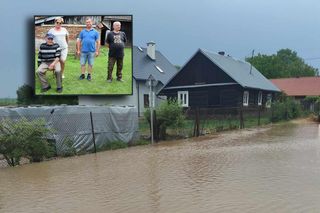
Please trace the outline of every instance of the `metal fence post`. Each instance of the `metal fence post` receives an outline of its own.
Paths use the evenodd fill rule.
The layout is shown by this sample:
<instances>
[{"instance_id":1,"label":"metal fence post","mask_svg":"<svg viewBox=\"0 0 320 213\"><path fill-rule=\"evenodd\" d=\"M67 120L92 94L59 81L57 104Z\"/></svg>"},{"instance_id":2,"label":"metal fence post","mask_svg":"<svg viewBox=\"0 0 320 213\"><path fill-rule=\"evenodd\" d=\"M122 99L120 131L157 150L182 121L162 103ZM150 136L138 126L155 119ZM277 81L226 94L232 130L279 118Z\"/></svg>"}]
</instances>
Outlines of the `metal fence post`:
<instances>
[{"instance_id":1,"label":"metal fence post","mask_svg":"<svg viewBox=\"0 0 320 213\"><path fill-rule=\"evenodd\" d=\"M93 123L92 113L90 110L90 117L91 123L91 127L93 139L94 148L94 152L95 154L97 150L96 150L95 135Z\"/></svg>"},{"instance_id":2,"label":"metal fence post","mask_svg":"<svg viewBox=\"0 0 320 213\"><path fill-rule=\"evenodd\" d=\"M260 126L261 112L261 108L262 107L258 106L258 126Z\"/></svg>"}]
</instances>

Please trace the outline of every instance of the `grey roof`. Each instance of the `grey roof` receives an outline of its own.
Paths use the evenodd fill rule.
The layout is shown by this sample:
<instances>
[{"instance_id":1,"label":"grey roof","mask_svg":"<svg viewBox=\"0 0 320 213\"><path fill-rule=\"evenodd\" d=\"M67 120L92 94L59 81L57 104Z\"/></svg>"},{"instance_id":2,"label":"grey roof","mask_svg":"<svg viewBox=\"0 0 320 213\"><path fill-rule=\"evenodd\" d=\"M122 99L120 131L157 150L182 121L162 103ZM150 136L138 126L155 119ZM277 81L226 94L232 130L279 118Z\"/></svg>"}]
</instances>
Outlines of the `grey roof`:
<instances>
[{"instance_id":1,"label":"grey roof","mask_svg":"<svg viewBox=\"0 0 320 213\"><path fill-rule=\"evenodd\" d=\"M132 20L132 16L128 15L124 16L126 15L121 16L117 15L119 16L113 16L109 15L111 16L104 16L104 19L103 20L119 21L126 21L131 22Z\"/></svg>"},{"instance_id":2,"label":"grey roof","mask_svg":"<svg viewBox=\"0 0 320 213\"><path fill-rule=\"evenodd\" d=\"M50 21L55 20L55 18L60 17L64 17L62 16L51 16L49 17L35 17L35 24L37 25L38 24L42 24L42 23Z\"/></svg>"},{"instance_id":3,"label":"grey roof","mask_svg":"<svg viewBox=\"0 0 320 213\"><path fill-rule=\"evenodd\" d=\"M200 49L198 50L201 52L220 68L233 79L240 84L243 88L252 88L271 91L275 91L280 92L280 90L270 81L266 78L253 66L251 68L251 64L247 62L235 59L230 56L221 55ZM251 74L249 73L251 69Z\"/></svg>"},{"instance_id":4,"label":"grey roof","mask_svg":"<svg viewBox=\"0 0 320 213\"><path fill-rule=\"evenodd\" d=\"M147 50L148 49L135 46L133 46L133 77L137 80L147 80L151 74L156 80L161 81L162 84L166 84L171 78L171 77L177 73L177 71L176 67L169 62L169 60L158 51L156 50L155 56L156 60L152 60L147 54Z\"/></svg>"}]
</instances>

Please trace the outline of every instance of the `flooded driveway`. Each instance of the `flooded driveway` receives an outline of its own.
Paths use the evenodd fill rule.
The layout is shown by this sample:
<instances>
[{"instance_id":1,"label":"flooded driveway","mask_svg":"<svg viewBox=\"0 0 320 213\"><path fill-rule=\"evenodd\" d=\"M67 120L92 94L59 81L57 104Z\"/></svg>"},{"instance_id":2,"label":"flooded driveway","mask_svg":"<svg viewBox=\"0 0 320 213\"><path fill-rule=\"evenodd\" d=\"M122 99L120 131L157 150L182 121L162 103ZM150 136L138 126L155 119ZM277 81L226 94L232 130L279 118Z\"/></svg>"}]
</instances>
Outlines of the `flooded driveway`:
<instances>
[{"instance_id":1,"label":"flooded driveway","mask_svg":"<svg viewBox=\"0 0 320 213\"><path fill-rule=\"evenodd\" d=\"M153 146L144 146L63 159L11 168L0 169L0 212L107 212L135 212L139 213L166 212L267 212L318 212L320 208L320 127L316 124L292 124L277 126L268 129L236 131L215 136L203 137L197 141L191 139L183 141L161 143Z\"/></svg>"}]
</instances>

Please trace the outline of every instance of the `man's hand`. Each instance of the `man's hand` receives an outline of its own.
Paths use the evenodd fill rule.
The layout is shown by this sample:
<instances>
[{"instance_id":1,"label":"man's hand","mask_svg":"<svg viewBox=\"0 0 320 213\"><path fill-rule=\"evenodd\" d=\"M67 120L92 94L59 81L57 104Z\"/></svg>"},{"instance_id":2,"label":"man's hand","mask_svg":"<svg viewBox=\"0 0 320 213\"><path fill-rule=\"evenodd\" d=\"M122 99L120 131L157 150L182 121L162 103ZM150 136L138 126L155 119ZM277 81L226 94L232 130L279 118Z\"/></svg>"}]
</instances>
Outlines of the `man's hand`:
<instances>
[{"instance_id":1,"label":"man's hand","mask_svg":"<svg viewBox=\"0 0 320 213\"><path fill-rule=\"evenodd\" d=\"M79 57L80 55L80 51L78 49L77 54Z\"/></svg>"},{"instance_id":2,"label":"man's hand","mask_svg":"<svg viewBox=\"0 0 320 213\"><path fill-rule=\"evenodd\" d=\"M99 55L99 51L96 51L95 54L96 57L100 56Z\"/></svg>"},{"instance_id":3,"label":"man's hand","mask_svg":"<svg viewBox=\"0 0 320 213\"><path fill-rule=\"evenodd\" d=\"M48 69L53 70L55 65L54 62L50 64L48 68Z\"/></svg>"}]
</instances>

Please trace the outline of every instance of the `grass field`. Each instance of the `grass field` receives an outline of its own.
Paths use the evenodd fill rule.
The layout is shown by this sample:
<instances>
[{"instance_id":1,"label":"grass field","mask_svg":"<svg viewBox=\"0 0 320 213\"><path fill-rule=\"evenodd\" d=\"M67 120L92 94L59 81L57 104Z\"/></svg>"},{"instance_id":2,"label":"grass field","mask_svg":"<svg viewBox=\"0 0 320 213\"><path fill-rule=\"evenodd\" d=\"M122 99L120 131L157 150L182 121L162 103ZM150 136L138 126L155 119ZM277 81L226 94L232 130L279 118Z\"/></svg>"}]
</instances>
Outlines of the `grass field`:
<instances>
[{"instance_id":1,"label":"grass field","mask_svg":"<svg viewBox=\"0 0 320 213\"><path fill-rule=\"evenodd\" d=\"M80 60L73 55L69 55L66 62L64 74L65 78L62 83L63 87L63 93L56 93L56 83L55 78L51 70L46 73L46 76L52 88L48 91L44 93L41 93L41 85L39 79L37 75L35 75L36 88L35 94L38 95L113 95L132 94L132 53L131 48L125 48L125 54L122 73L124 82L120 82L116 81L116 65L114 66L113 75L113 83L106 83L107 73L108 51L105 47L101 47L99 56L95 58L92 75L92 81L85 80L78 80L81 73ZM36 53L35 59L37 60L38 55Z\"/></svg>"},{"instance_id":2,"label":"grass field","mask_svg":"<svg viewBox=\"0 0 320 213\"><path fill-rule=\"evenodd\" d=\"M16 106L17 104L17 100L13 98L0 98L0 106Z\"/></svg>"}]
</instances>

